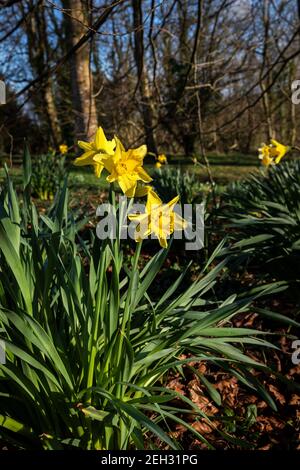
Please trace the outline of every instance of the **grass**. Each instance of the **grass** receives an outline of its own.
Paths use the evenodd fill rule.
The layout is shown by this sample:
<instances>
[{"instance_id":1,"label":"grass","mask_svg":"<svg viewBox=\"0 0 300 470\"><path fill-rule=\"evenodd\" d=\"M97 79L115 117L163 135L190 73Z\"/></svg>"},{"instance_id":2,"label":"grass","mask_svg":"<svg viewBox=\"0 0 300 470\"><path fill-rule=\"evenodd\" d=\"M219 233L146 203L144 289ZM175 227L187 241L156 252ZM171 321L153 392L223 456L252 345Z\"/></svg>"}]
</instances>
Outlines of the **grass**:
<instances>
[{"instance_id":1,"label":"grass","mask_svg":"<svg viewBox=\"0 0 300 470\"><path fill-rule=\"evenodd\" d=\"M259 164L256 156L250 155L231 154L225 155L219 155L211 154L209 158L212 176L216 183L222 186L237 180L247 178L249 174L257 171ZM71 196L76 196L78 190L81 197L87 192L91 192L95 195L107 190L108 184L104 175L99 180L93 173L91 168L85 167L71 167L69 178L69 184ZM207 168L202 164L193 165L192 159L187 159L179 155L169 158L169 164L175 167L180 167L184 170L197 173L200 182L204 182L208 181ZM21 185L21 178L22 166L14 166L8 170L16 186ZM4 179L4 168L0 168L0 186ZM151 174L155 167L146 163L145 168Z\"/></svg>"},{"instance_id":2,"label":"grass","mask_svg":"<svg viewBox=\"0 0 300 470\"><path fill-rule=\"evenodd\" d=\"M211 164L210 167L212 176L216 183L219 184L225 185L233 181L244 179L248 177L250 173L258 172L258 165L239 166L233 165L215 165ZM203 165L184 165L182 168L185 170L192 171L196 172L199 176L199 180L202 182L208 181L207 168Z\"/></svg>"},{"instance_id":3,"label":"grass","mask_svg":"<svg viewBox=\"0 0 300 470\"><path fill-rule=\"evenodd\" d=\"M211 165L214 166L222 165L229 166L257 166L258 159L257 158L257 154L253 155L236 153L220 154L212 153L208 153L207 157ZM169 162L176 165L181 164L188 161L192 162L192 158L187 158L183 155L169 156ZM196 155L195 156L201 163L201 157Z\"/></svg>"},{"instance_id":4,"label":"grass","mask_svg":"<svg viewBox=\"0 0 300 470\"><path fill-rule=\"evenodd\" d=\"M75 188L80 188L84 190L99 190L99 188L103 190L107 189L109 184L106 180L104 175L99 179L94 175L91 169L87 167L83 168L72 168L69 174L69 187L73 192ZM22 181L22 167L18 166L9 169L9 173L13 181L16 186L20 185ZM0 168L0 185L4 182L5 172L3 168Z\"/></svg>"},{"instance_id":5,"label":"grass","mask_svg":"<svg viewBox=\"0 0 300 470\"><path fill-rule=\"evenodd\" d=\"M247 178L250 173L256 172L260 165L258 160L257 155L245 155L237 153L225 154L208 154L208 158L212 176L216 183L220 185L225 185L233 181ZM203 161L199 158L199 162L196 166L192 161L192 158L188 159L180 155L169 158L169 164L173 165L176 167L180 166L183 170L187 170L191 172L196 172L201 182L205 182L208 181L208 176L207 169Z\"/></svg>"}]
</instances>

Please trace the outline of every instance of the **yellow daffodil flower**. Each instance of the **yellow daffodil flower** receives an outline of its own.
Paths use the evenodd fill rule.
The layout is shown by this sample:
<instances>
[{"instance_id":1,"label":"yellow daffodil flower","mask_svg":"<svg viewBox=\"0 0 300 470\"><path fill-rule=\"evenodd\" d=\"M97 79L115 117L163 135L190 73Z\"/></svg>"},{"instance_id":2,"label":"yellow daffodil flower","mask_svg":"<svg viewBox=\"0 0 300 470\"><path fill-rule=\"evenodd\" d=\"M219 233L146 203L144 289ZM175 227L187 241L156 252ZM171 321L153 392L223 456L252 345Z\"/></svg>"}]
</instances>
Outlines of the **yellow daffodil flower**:
<instances>
[{"instance_id":1,"label":"yellow daffodil flower","mask_svg":"<svg viewBox=\"0 0 300 470\"><path fill-rule=\"evenodd\" d=\"M279 143L279 142L273 139L271 141L273 147L272 148L272 152L275 159L275 162L277 165L289 150L289 147Z\"/></svg>"},{"instance_id":2,"label":"yellow daffodil flower","mask_svg":"<svg viewBox=\"0 0 300 470\"><path fill-rule=\"evenodd\" d=\"M59 147L59 152L63 155L67 153L68 151L68 146L65 144L61 144Z\"/></svg>"},{"instance_id":3,"label":"yellow daffodil flower","mask_svg":"<svg viewBox=\"0 0 300 470\"><path fill-rule=\"evenodd\" d=\"M136 222L137 226L135 232L135 237L136 241L140 241L153 233L158 239L161 247L166 248L167 246L167 239L174 231L183 230L187 227L187 223L184 219L174 212L174 208L180 198L177 196L168 203L164 204L156 193L151 189L148 193L146 208L146 212L142 214L131 214L128 216L130 220Z\"/></svg>"},{"instance_id":4,"label":"yellow daffodil flower","mask_svg":"<svg viewBox=\"0 0 300 470\"><path fill-rule=\"evenodd\" d=\"M167 158L165 154L161 154L157 156L159 157L157 158L159 163L164 164L168 163L167 162Z\"/></svg>"},{"instance_id":5,"label":"yellow daffodil flower","mask_svg":"<svg viewBox=\"0 0 300 470\"><path fill-rule=\"evenodd\" d=\"M116 148L114 155L108 159L102 160L106 170L111 174L107 177L107 181L111 183L117 181L124 194L129 197L134 197L138 180L147 183L153 180L142 167L144 158L147 152L147 147L143 145L135 149L130 149L126 151L119 139L115 136ZM100 161L98 155L95 155L94 160L96 162Z\"/></svg>"},{"instance_id":6,"label":"yellow daffodil flower","mask_svg":"<svg viewBox=\"0 0 300 470\"><path fill-rule=\"evenodd\" d=\"M113 138L111 141L107 140L102 127L99 127L97 131L95 136L94 141L90 142L78 141L78 146L85 151L82 156L77 158L74 163L76 166L80 166L93 165L95 173L99 178L104 167L103 161L113 155L116 144L115 140ZM94 160L95 156L98 159Z\"/></svg>"},{"instance_id":7,"label":"yellow daffodil flower","mask_svg":"<svg viewBox=\"0 0 300 470\"><path fill-rule=\"evenodd\" d=\"M259 153L259 157L261 160L263 165L267 167L268 167L273 164L278 164L284 156L289 150L289 147L282 144L273 139L272 139L270 145L263 144L262 148L259 149L260 155Z\"/></svg>"},{"instance_id":8,"label":"yellow daffodil flower","mask_svg":"<svg viewBox=\"0 0 300 470\"><path fill-rule=\"evenodd\" d=\"M157 161L155 164L155 166L157 169L161 168L162 164L161 163Z\"/></svg>"}]
</instances>

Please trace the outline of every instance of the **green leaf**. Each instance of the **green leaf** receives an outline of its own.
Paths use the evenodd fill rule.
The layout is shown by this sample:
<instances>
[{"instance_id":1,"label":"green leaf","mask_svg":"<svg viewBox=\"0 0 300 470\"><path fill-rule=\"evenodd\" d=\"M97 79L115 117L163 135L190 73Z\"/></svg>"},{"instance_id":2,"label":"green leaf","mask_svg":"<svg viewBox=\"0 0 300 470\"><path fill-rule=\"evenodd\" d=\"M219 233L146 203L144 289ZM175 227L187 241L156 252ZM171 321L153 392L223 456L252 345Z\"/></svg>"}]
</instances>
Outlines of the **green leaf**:
<instances>
[{"instance_id":1,"label":"green leaf","mask_svg":"<svg viewBox=\"0 0 300 470\"><path fill-rule=\"evenodd\" d=\"M14 247L10 240L10 232L8 232L4 229L3 225L0 220L0 248L5 258L8 265L13 273L18 285L18 287L24 299L28 313L31 314L32 312L32 308L31 291L21 260Z\"/></svg>"},{"instance_id":2,"label":"green leaf","mask_svg":"<svg viewBox=\"0 0 300 470\"><path fill-rule=\"evenodd\" d=\"M22 423L8 416L1 414L0 417L0 427L2 427L12 432L21 434L27 436L32 434L32 429L28 428Z\"/></svg>"}]
</instances>

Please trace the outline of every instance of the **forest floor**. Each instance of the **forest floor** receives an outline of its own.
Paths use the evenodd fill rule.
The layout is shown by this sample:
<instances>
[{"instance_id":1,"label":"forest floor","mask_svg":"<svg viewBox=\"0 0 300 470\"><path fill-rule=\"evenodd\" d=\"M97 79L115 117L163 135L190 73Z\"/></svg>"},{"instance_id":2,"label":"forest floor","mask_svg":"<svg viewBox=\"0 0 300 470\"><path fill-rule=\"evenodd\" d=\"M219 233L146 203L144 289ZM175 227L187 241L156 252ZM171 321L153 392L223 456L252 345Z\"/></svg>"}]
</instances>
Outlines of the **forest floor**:
<instances>
[{"instance_id":1,"label":"forest floor","mask_svg":"<svg viewBox=\"0 0 300 470\"><path fill-rule=\"evenodd\" d=\"M284 326L263 320L253 311L246 315L242 314L231 320L234 326L262 329L273 333L273 341L279 349L270 352L266 355L256 350L246 350L249 356L273 368L275 374L266 374L262 372L255 372L256 379L259 379L276 403L277 410L272 409L261 396L239 383L235 377L206 362L187 364L183 369L183 375L171 373L165 380L168 387L189 398L210 417L210 422L205 419L195 421L194 416L183 414L182 418L185 419L217 449L239 449L246 448L266 450L271 449L300 449L300 393L278 378L277 373L295 383L300 383L300 365L294 365L291 360L291 334L299 338L299 332ZM97 179L89 168L85 169L73 167L69 174L70 206L86 217L90 217L89 228L93 226L93 220L98 204L107 197L107 183L104 178ZM257 156L216 156L210 159L212 174L221 191L228 183L246 178L251 173L258 171ZM263 307L296 319L300 307L292 302L289 296L284 293L275 299L270 298ZM171 427L171 432L181 444L184 449L198 450L207 448L205 444L199 441L181 425ZM170 165L196 171L201 183L207 181L207 171L205 166L195 165L183 159L174 159L170 161ZM198 374L204 374L221 396L221 404L215 403L202 386ZM182 268L182 260L171 259L168 269L168 279L172 278L172 271ZM21 184L21 166L10 170L16 185ZM247 283L255 276L255 272L246 272L246 278L239 280L240 288L247 287ZM37 202L40 209L44 210L49 203ZM3 181L4 170L0 168L0 185ZM147 170L151 173L153 166L146 165ZM197 370L197 375L189 366ZM163 286L160 281L160 291Z\"/></svg>"},{"instance_id":2,"label":"forest floor","mask_svg":"<svg viewBox=\"0 0 300 470\"><path fill-rule=\"evenodd\" d=\"M204 361L200 363L190 362L183 369L183 374L170 374L166 381L167 387L190 399L198 408L209 416L209 421L205 418L195 420L194 414L181 416L194 428L201 434L217 449L289 450L300 450L300 392L290 384L300 384L300 364L294 365L291 360L290 336L292 331L287 327L263 320L254 312L237 315L232 321L233 325L237 327L253 328L271 332L274 337L272 341L279 349L264 353L258 350L248 349L244 352L251 358L270 367L275 372L267 374L261 371L252 371L263 386L273 399L277 409L272 409L270 405L257 393L245 386L230 374L210 363ZM198 440L183 425L175 425L172 430L173 435L180 442L184 449L194 450L207 449L207 445ZM277 312L291 316L295 315L295 306L290 303L286 296L273 300L269 299L264 306ZM214 402L199 379L202 374L220 394L222 402L218 404ZM297 333L293 327L293 334L299 334L299 328ZM282 375L283 379L278 378L277 374ZM291 383L283 382L284 378Z\"/></svg>"}]
</instances>

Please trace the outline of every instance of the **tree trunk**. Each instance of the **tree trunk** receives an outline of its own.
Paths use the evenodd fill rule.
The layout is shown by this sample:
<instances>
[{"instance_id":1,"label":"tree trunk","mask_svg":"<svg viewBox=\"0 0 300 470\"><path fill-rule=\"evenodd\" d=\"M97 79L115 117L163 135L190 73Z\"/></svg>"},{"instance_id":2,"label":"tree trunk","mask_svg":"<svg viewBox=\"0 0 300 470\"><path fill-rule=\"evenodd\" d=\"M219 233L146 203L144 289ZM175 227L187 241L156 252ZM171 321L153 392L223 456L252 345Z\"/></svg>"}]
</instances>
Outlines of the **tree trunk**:
<instances>
[{"instance_id":1,"label":"tree trunk","mask_svg":"<svg viewBox=\"0 0 300 470\"><path fill-rule=\"evenodd\" d=\"M36 8L34 14L31 15L25 23L24 27L26 31L28 43L28 51L30 64L34 74L38 76L42 74L49 63L49 48L44 11L43 1L39 7L40 8ZM55 147L61 142L61 130L59 124L57 109L54 95L52 78L50 77L44 85L39 96L38 93L33 99L36 111L42 122L45 122L45 117L52 141ZM24 5L19 5L22 10Z\"/></svg>"},{"instance_id":2,"label":"tree trunk","mask_svg":"<svg viewBox=\"0 0 300 470\"><path fill-rule=\"evenodd\" d=\"M60 143L62 143L62 135L58 117L56 105L53 92L52 85L52 81L53 80L49 79L43 91L44 98L44 102L46 109L46 114L50 131L52 136L55 147Z\"/></svg>"},{"instance_id":3,"label":"tree trunk","mask_svg":"<svg viewBox=\"0 0 300 470\"><path fill-rule=\"evenodd\" d=\"M270 5L269 0L264 0L263 5L263 21L264 33L263 56L263 62L261 67L260 76L260 87L263 95L262 98L262 102L266 121L267 127L267 137L268 141L275 137L274 132L272 118L272 113L270 101L270 93L268 89L272 79L269 73L266 79L263 79L264 72L269 66L269 50L268 52L269 44L270 16L270 10L269 12Z\"/></svg>"},{"instance_id":4,"label":"tree trunk","mask_svg":"<svg viewBox=\"0 0 300 470\"><path fill-rule=\"evenodd\" d=\"M93 80L90 62L91 44L87 43L74 54L70 58L71 85L72 91L72 101L74 116L74 126L76 139L89 139L93 137L97 130L98 124L95 99L93 95ZM90 24L88 17L87 2L80 0L63 0L63 6L67 12L65 15L65 28L67 45L70 49L78 42L86 30L85 26Z\"/></svg>"},{"instance_id":5,"label":"tree trunk","mask_svg":"<svg viewBox=\"0 0 300 470\"><path fill-rule=\"evenodd\" d=\"M148 151L157 154L157 150L153 130L153 113L151 99L151 95L147 76L144 65L144 36L143 27L142 4L141 0L132 0L134 31L134 54L138 75L138 84L141 100L141 108L146 138L146 142L148 149Z\"/></svg>"}]
</instances>

